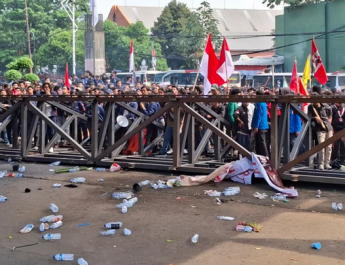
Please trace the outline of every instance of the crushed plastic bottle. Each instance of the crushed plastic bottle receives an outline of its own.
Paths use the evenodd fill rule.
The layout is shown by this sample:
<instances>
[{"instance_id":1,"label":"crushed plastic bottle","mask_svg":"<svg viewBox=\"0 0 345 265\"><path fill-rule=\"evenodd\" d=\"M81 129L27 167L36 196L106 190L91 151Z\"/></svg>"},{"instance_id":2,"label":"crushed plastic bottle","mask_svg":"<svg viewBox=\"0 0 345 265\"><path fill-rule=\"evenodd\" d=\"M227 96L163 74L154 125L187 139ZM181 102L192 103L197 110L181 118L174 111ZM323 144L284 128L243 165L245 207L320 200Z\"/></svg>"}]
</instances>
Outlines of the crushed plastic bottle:
<instances>
[{"instance_id":1,"label":"crushed plastic bottle","mask_svg":"<svg viewBox=\"0 0 345 265\"><path fill-rule=\"evenodd\" d=\"M191 238L191 242L195 244L197 243L199 239L199 235L197 234L196 234Z\"/></svg>"},{"instance_id":2,"label":"crushed plastic bottle","mask_svg":"<svg viewBox=\"0 0 345 265\"><path fill-rule=\"evenodd\" d=\"M98 182L104 182L106 180L102 179L98 179Z\"/></svg>"},{"instance_id":3,"label":"crushed plastic bottle","mask_svg":"<svg viewBox=\"0 0 345 265\"><path fill-rule=\"evenodd\" d=\"M225 189L223 193L224 196L231 196L236 195L240 193L240 187L229 187Z\"/></svg>"},{"instance_id":4,"label":"crushed plastic bottle","mask_svg":"<svg viewBox=\"0 0 345 265\"><path fill-rule=\"evenodd\" d=\"M76 168L72 168L71 170L70 168L68 172L70 173L74 173L80 170Z\"/></svg>"},{"instance_id":5,"label":"crushed plastic bottle","mask_svg":"<svg viewBox=\"0 0 345 265\"><path fill-rule=\"evenodd\" d=\"M58 216L52 215L48 216L46 216L41 218L39 221L43 223L47 222L52 223L60 221L64 218L63 217L62 215L56 215Z\"/></svg>"},{"instance_id":6,"label":"crushed plastic bottle","mask_svg":"<svg viewBox=\"0 0 345 265\"><path fill-rule=\"evenodd\" d=\"M83 258L78 258L78 265L88 265L88 261L87 263Z\"/></svg>"},{"instance_id":7,"label":"crushed plastic bottle","mask_svg":"<svg viewBox=\"0 0 345 265\"><path fill-rule=\"evenodd\" d=\"M138 183L140 186L144 186L150 184L150 181L148 180L144 180L146 181L142 181Z\"/></svg>"},{"instance_id":8,"label":"crushed plastic bottle","mask_svg":"<svg viewBox=\"0 0 345 265\"><path fill-rule=\"evenodd\" d=\"M222 220L233 221L234 219L234 217L222 216L217 216L217 219Z\"/></svg>"},{"instance_id":9,"label":"crushed plastic bottle","mask_svg":"<svg viewBox=\"0 0 345 265\"><path fill-rule=\"evenodd\" d=\"M131 230L130 230L126 228L124 228L124 235L128 236L131 235Z\"/></svg>"},{"instance_id":10,"label":"crushed plastic bottle","mask_svg":"<svg viewBox=\"0 0 345 265\"><path fill-rule=\"evenodd\" d=\"M77 177L79 178L75 178L71 179L71 183L84 183L85 182L85 178L81 177Z\"/></svg>"},{"instance_id":11,"label":"crushed plastic bottle","mask_svg":"<svg viewBox=\"0 0 345 265\"><path fill-rule=\"evenodd\" d=\"M134 195L133 192L115 192L117 193L113 193L112 196L116 199L127 199L133 196Z\"/></svg>"},{"instance_id":12,"label":"crushed plastic bottle","mask_svg":"<svg viewBox=\"0 0 345 265\"><path fill-rule=\"evenodd\" d=\"M105 228L110 229L120 229L122 226L122 222L108 222L110 223L106 223L104 226Z\"/></svg>"},{"instance_id":13,"label":"crushed plastic bottle","mask_svg":"<svg viewBox=\"0 0 345 265\"><path fill-rule=\"evenodd\" d=\"M158 189L158 185L154 183L150 186L154 189Z\"/></svg>"},{"instance_id":14,"label":"crushed plastic bottle","mask_svg":"<svg viewBox=\"0 0 345 265\"><path fill-rule=\"evenodd\" d=\"M124 202L116 205L117 208L121 208L122 209L125 205L128 208L134 207L132 206L138 201L137 197L135 197L129 200L124 199L123 201Z\"/></svg>"},{"instance_id":15,"label":"crushed plastic bottle","mask_svg":"<svg viewBox=\"0 0 345 265\"><path fill-rule=\"evenodd\" d=\"M19 173L15 173L14 176L16 178L22 178L25 176L23 174Z\"/></svg>"},{"instance_id":16,"label":"crushed plastic bottle","mask_svg":"<svg viewBox=\"0 0 345 265\"><path fill-rule=\"evenodd\" d=\"M251 232L255 230L253 228L249 226L237 225L235 229L237 230L235 231L238 231Z\"/></svg>"},{"instance_id":17,"label":"crushed plastic bottle","mask_svg":"<svg viewBox=\"0 0 345 265\"><path fill-rule=\"evenodd\" d=\"M342 203L338 203L337 206L338 210L343 210L343 204Z\"/></svg>"},{"instance_id":18,"label":"crushed plastic bottle","mask_svg":"<svg viewBox=\"0 0 345 265\"><path fill-rule=\"evenodd\" d=\"M22 166L18 168L18 171L22 173L24 173L26 169L25 170L25 166Z\"/></svg>"},{"instance_id":19,"label":"crushed plastic bottle","mask_svg":"<svg viewBox=\"0 0 345 265\"><path fill-rule=\"evenodd\" d=\"M3 178L6 174L7 176L8 171L7 173L7 170L3 170L5 171L0 171L0 178Z\"/></svg>"},{"instance_id":20,"label":"crushed plastic bottle","mask_svg":"<svg viewBox=\"0 0 345 265\"><path fill-rule=\"evenodd\" d=\"M61 186L61 184L55 183L53 186L53 188L60 188Z\"/></svg>"},{"instance_id":21,"label":"crushed plastic bottle","mask_svg":"<svg viewBox=\"0 0 345 265\"><path fill-rule=\"evenodd\" d=\"M51 205L50 203L50 208L53 213L57 213L59 210L59 209L56 204L52 203Z\"/></svg>"},{"instance_id":22,"label":"crushed plastic bottle","mask_svg":"<svg viewBox=\"0 0 345 265\"><path fill-rule=\"evenodd\" d=\"M333 202L332 205L332 209L336 211L339 210L343 210L343 205L344 204L340 203Z\"/></svg>"},{"instance_id":23,"label":"crushed plastic bottle","mask_svg":"<svg viewBox=\"0 0 345 265\"><path fill-rule=\"evenodd\" d=\"M107 170L104 168L95 168L95 171L98 172L104 172Z\"/></svg>"},{"instance_id":24,"label":"crushed plastic bottle","mask_svg":"<svg viewBox=\"0 0 345 265\"><path fill-rule=\"evenodd\" d=\"M113 235L117 232L116 231L115 229L110 229L112 230L102 231L101 230L100 235L106 236L109 235Z\"/></svg>"},{"instance_id":25,"label":"crushed plastic bottle","mask_svg":"<svg viewBox=\"0 0 345 265\"><path fill-rule=\"evenodd\" d=\"M31 232L34 227L34 225L32 224L27 224L24 228L20 230L20 233L27 233Z\"/></svg>"},{"instance_id":26,"label":"crushed plastic bottle","mask_svg":"<svg viewBox=\"0 0 345 265\"><path fill-rule=\"evenodd\" d=\"M0 196L0 202L6 202L7 201L7 197L4 196Z\"/></svg>"},{"instance_id":27,"label":"crushed plastic bottle","mask_svg":"<svg viewBox=\"0 0 345 265\"><path fill-rule=\"evenodd\" d=\"M60 233L57 233L53 234L46 234L42 236L42 239L53 241L54 240L59 240L61 239L61 235Z\"/></svg>"},{"instance_id":28,"label":"crushed plastic bottle","mask_svg":"<svg viewBox=\"0 0 345 265\"><path fill-rule=\"evenodd\" d=\"M126 214L128 210L126 206L123 206L121 210L123 214Z\"/></svg>"},{"instance_id":29,"label":"crushed plastic bottle","mask_svg":"<svg viewBox=\"0 0 345 265\"><path fill-rule=\"evenodd\" d=\"M49 169L49 172L55 172L55 169Z\"/></svg>"},{"instance_id":30,"label":"crushed plastic bottle","mask_svg":"<svg viewBox=\"0 0 345 265\"><path fill-rule=\"evenodd\" d=\"M61 221L57 221L59 222L56 222L51 225L50 224L50 229L55 229L62 226L63 224L63 222Z\"/></svg>"},{"instance_id":31,"label":"crushed plastic bottle","mask_svg":"<svg viewBox=\"0 0 345 265\"><path fill-rule=\"evenodd\" d=\"M278 201L289 202L288 198L287 200L287 195L285 194L278 193L272 196L271 197L272 200L274 201Z\"/></svg>"},{"instance_id":32,"label":"crushed plastic bottle","mask_svg":"<svg viewBox=\"0 0 345 265\"><path fill-rule=\"evenodd\" d=\"M57 161L52 163L48 166L59 166L61 162L60 161Z\"/></svg>"},{"instance_id":33,"label":"crushed plastic bottle","mask_svg":"<svg viewBox=\"0 0 345 265\"><path fill-rule=\"evenodd\" d=\"M222 193L215 190L206 190L205 189L204 194L208 194L206 195L213 197L218 197L222 195Z\"/></svg>"},{"instance_id":34,"label":"crushed plastic bottle","mask_svg":"<svg viewBox=\"0 0 345 265\"><path fill-rule=\"evenodd\" d=\"M57 254L53 256L54 259L58 261L73 261L74 259L74 254Z\"/></svg>"}]
</instances>

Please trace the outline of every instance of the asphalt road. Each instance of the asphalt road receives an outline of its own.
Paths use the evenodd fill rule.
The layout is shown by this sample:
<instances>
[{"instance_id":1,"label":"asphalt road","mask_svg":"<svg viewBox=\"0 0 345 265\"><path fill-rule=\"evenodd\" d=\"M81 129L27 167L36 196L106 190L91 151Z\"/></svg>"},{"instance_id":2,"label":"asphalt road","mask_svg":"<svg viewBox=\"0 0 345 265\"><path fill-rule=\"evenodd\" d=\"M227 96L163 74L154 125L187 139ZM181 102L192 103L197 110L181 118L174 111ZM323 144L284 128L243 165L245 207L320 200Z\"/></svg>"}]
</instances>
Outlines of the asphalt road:
<instances>
[{"instance_id":1,"label":"asphalt road","mask_svg":"<svg viewBox=\"0 0 345 265\"><path fill-rule=\"evenodd\" d=\"M123 171L115 173L99 172L81 172L65 174L54 174L48 172L50 166L35 164L26 165L28 178L22 179L4 178L0 180L0 195L8 196L8 202L0 204L0 265L27 265L60 264L51 257L58 253L75 253L75 261L63 264L77 264L77 258L82 257L91 264L104 265L134 265L138 264L157 265L252 264L291 264L316 265L345 264L344 212L334 212L331 208L331 202L345 202L345 194L343 186L321 185L313 185L306 183L294 183L300 195L288 203L274 202L270 199L258 200L251 195L257 191L273 195L274 191L262 181L250 186L241 185L241 194L232 197L233 201L225 203L220 206L213 204L213 198L203 195L203 190L210 189L223 190L227 187L239 185L231 182L211 183L201 186L176 188L165 190L153 190L146 186L138 195L138 203L124 215L114 206L119 202L108 195L115 191L124 191L135 182L147 179L154 180L171 178L170 173L160 174L149 172ZM54 201L60 208L59 213L64 216L62 227L51 231L61 233L63 238L58 241L48 242L41 239L42 234L38 229L40 217L51 214L48 205ZM105 222L122 221L125 227L132 230L132 235L128 237L123 235L123 229L118 230L114 236L103 237L99 235ZM254 220L262 224L262 231L258 233L245 233L234 231L237 222ZM74 189L62 187L54 190L51 186L55 183L67 184L70 179L78 176L84 176L88 181ZM19 230L29 223L35 224L34 230L27 234L20 234ZM216 220L217 215L234 216L236 221ZM322 250L314 250L309 246L314 242L322 242ZM200 236L199 242L193 245L189 239L197 232ZM12 251L14 246L36 243L37 245ZM321 199L315 198L315 192L318 188L323 191ZM0 164L0 170L10 170L10 164ZM76 227L81 223L91 223L90 226ZM24 193L24 188L31 188L31 193ZM105 182L98 182L98 178L104 178ZM105 192L110 193L102 197Z\"/></svg>"}]
</instances>

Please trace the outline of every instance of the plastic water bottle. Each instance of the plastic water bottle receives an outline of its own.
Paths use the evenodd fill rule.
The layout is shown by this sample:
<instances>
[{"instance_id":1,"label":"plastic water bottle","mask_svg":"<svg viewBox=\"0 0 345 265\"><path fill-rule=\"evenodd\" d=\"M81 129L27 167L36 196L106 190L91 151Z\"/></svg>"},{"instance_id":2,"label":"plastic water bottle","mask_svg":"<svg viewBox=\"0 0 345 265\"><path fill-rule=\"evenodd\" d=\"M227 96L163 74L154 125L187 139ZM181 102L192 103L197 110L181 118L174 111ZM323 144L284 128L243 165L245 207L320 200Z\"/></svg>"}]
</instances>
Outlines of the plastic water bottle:
<instances>
[{"instance_id":1,"label":"plastic water bottle","mask_svg":"<svg viewBox=\"0 0 345 265\"><path fill-rule=\"evenodd\" d=\"M116 205L117 208L121 208L121 210L124 206L128 208L129 208L133 207L134 203L130 201L127 201Z\"/></svg>"},{"instance_id":2,"label":"plastic water bottle","mask_svg":"<svg viewBox=\"0 0 345 265\"><path fill-rule=\"evenodd\" d=\"M338 210L343 210L343 204L342 203L338 203L337 206Z\"/></svg>"},{"instance_id":3,"label":"plastic water bottle","mask_svg":"<svg viewBox=\"0 0 345 265\"><path fill-rule=\"evenodd\" d=\"M57 221L59 222L56 222L51 225L50 226L51 229L55 229L62 226L63 224L63 222L61 221Z\"/></svg>"},{"instance_id":4,"label":"plastic water bottle","mask_svg":"<svg viewBox=\"0 0 345 265\"><path fill-rule=\"evenodd\" d=\"M87 263L83 258L79 258L78 261L78 265L88 265L88 261Z\"/></svg>"},{"instance_id":5,"label":"plastic water bottle","mask_svg":"<svg viewBox=\"0 0 345 265\"><path fill-rule=\"evenodd\" d=\"M61 162L59 161L57 161L52 163L48 166L56 166L60 165Z\"/></svg>"},{"instance_id":6,"label":"plastic water bottle","mask_svg":"<svg viewBox=\"0 0 345 265\"><path fill-rule=\"evenodd\" d=\"M46 222L54 223L55 222L61 221L63 218L63 216L61 215L56 215L58 216L52 215L48 216L46 216L41 218L39 221L43 223Z\"/></svg>"},{"instance_id":7,"label":"plastic water bottle","mask_svg":"<svg viewBox=\"0 0 345 265\"><path fill-rule=\"evenodd\" d=\"M24 173L25 171L25 166L21 166L23 167L19 167L18 170L19 172Z\"/></svg>"},{"instance_id":8,"label":"plastic water bottle","mask_svg":"<svg viewBox=\"0 0 345 265\"><path fill-rule=\"evenodd\" d=\"M249 226L237 225L235 229L237 230L235 231L238 231L251 232L255 230L253 228Z\"/></svg>"},{"instance_id":9,"label":"plastic water bottle","mask_svg":"<svg viewBox=\"0 0 345 265\"><path fill-rule=\"evenodd\" d=\"M68 172L70 173L74 173L78 171L76 168L72 168L71 170L70 168Z\"/></svg>"},{"instance_id":10,"label":"plastic water bottle","mask_svg":"<svg viewBox=\"0 0 345 265\"><path fill-rule=\"evenodd\" d=\"M4 196L0 196L0 202L6 202L7 201L7 197Z\"/></svg>"},{"instance_id":11,"label":"plastic water bottle","mask_svg":"<svg viewBox=\"0 0 345 265\"><path fill-rule=\"evenodd\" d=\"M199 236L200 235L196 234L191 238L191 242L195 244L198 242Z\"/></svg>"},{"instance_id":12,"label":"plastic water bottle","mask_svg":"<svg viewBox=\"0 0 345 265\"><path fill-rule=\"evenodd\" d=\"M5 171L0 171L0 178L3 178L6 174L7 176L8 171L7 173L7 170L3 170Z\"/></svg>"},{"instance_id":13,"label":"plastic water bottle","mask_svg":"<svg viewBox=\"0 0 345 265\"><path fill-rule=\"evenodd\" d=\"M51 240L57 240L61 239L61 235L60 233L56 233L54 234L46 234L42 236L42 239L53 241Z\"/></svg>"},{"instance_id":14,"label":"plastic water bottle","mask_svg":"<svg viewBox=\"0 0 345 265\"><path fill-rule=\"evenodd\" d=\"M236 195L240 193L240 187L228 187L230 188L226 188L223 193L224 196L231 196Z\"/></svg>"},{"instance_id":15,"label":"plastic water bottle","mask_svg":"<svg viewBox=\"0 0 345 265\"><path fill-rule=\"evenodd\" d=\"M53 188L60 188L61 186L61 184L55 183L53 186Z\"/></svg>"},{"instance_id":16,"label":"plastic water bottle","mask_svg":"<svg viewBox=\"0 0 345 265\"><path fill-rule=\"evenodd\" d=\"M107 170L104 168L96 168L95 170L98 172L104 172Z\"/></svg>"},{"instance_id":17,"label":"plastic water bottle","mask_svg":"<svg viewBox=\"0 0 345 265\"><path fill-rule=\"evenodd\" d=\"M126 206L123 206L121 210L123 214L126 214L128 209L127 208Z\"/></svg>"},{"instance_id":18,"label":"plastic water bottle","mask_svg":"<svg viewBox=\"0 0 345 265\"><path fill-rule=\"evenodd\" d=\"M110 222L104 225L104 227L108 229L120 229L122 226L122 222Z\"/></svg>"},{"instance_id":19,"label":"plastic water bottle","mask_svg":"<svg viewBox=\"0 0 345 265\"><path fill-rule=\"evenodd\" d=\"M129 198L134 195L133 194L132 192L116 192L118 193L113 193L112 196L116 199L122 199Z\"/></svg>"},{"instance_id":20,"label":"plastic water bottle","mask_svg":"<svg viewBox=\"0 0 345 265\"><path fill-rule=\"evenodd\" d=\"M154 183L155 184L153 184L150 186L154 189L158 189L158 185Z\"/></svg>"},{"instance_id":21,"label":"plastic water bottle","mask_svg":"<svg viewBox=\"0 0 345 265\"><path fill-rule=\"evenodd\" d=\"M151 183L150 182L149 180L144 180L146 181L143 181L139 183L137 183L141 186L147 185Z\"/></svg>"},{"instance_id":22,"label":"plastic water bottle","mask_svg":"<svg viewBox=\"0 0 345 265\"><path fill-rule=\"evenodd\" d=\"M39 230L42 232L46 231L45 230L45 224L43 223L41 223L39 227Z\"/></svg>"},{"instance_id":23,"label":"plastic water bottle","mask_svg":"<svg viewBox=\"0 0 345 265\"><path fill-rule=\"evenodd\" d=\"M131 235L131 230L130 230L126 228L124 228L124 235L128 236Z\"/></svg>"},{"instance_id":24,"label":"plastic water bottle","mask_svg":"<svg viewBox=\"0 0 345 265\"><path fill-rule=\"evenodd\" d=\"M52 203L51 205L50 203L50 208L53 213L57 213L59 209L56 204Z\"/></svg>"},{"instance_id":25,"label":"plastic water bottle","mask_svg":"<svg viewBox=\"0 0 345 265\"><path fill-rule=\"evenodd\" d=\"M57 254L53 256L54 259L58 261L74 261L74 254Z\"/></svg>"},{"instance_id":26,"label":"plastic water bottle","mask_svg":"<svg viewBox=\"0 0 345 265\"><path fill-rule=\"evenodd\" d=\"M287 200L287 195L285 194L278 193L272 196L271 197L272 200L274 201L278 201L289 202L288 198Z\"/></svg>"},{"instance_id":27,"label":"plastic water bottle","mask_svg":"<svg viewBox=\"0 0 345 265\"><path fill-rule=\"evenodd\" d=\"M106 180L102 179L98 179L98 182L104 182Z\"/></svg>"},{"instance_id":28,"label":"plastic water bottle","mask_svg":"<svg viewBox=\"0 0 345 265\"><path fill-rule=\"evenodd\" d=\"M75 183L84 183L85 182L85 178L81 177L76 178L70 180L72 181L70 182Z\"/></svg>"},{"instance_id":29,"label":"plastic water bottle","mask_svg":"<svg viewBox=\"0 0 345 265\"><path fill-rule=\"evenodd\" d=\"M25 176L23 174L19 173L15 173L14 176L16 178L22 178Z\"/></svg>"},{"instance_id":30,"label":"plastic water bottle","mask_svg":"<svg viewBox=\"0 0 345 265\"><path fill-rule=\"evenodd\" d=\"M234 217L222 216L217 216L217 219L222 220L233 221L234 219Z\"/></svg>"},{"instance_id":31,"label":"plastic water bottle","mask_svg":"<svg viewBox=\"0 0 345 265\"><path fill-rule=\"evenodd\" d=\"M116 231L115 229L110 229L112 230L102 231L101 230L100 235L106 236L109 235L114 235Z\"/></svg>"},{"instance_id":32,"label":"plastic water bottle","mask_svg":"<svg viewBox=\"0 0 345 265\"><path fill-rule=\"evenodd\" d=\"M137 199L139 198L135 197L128 200L126 199L124 199L123 202L124 203L128 202L134 204L139 200Z\"/></svg>"}]
</instances>

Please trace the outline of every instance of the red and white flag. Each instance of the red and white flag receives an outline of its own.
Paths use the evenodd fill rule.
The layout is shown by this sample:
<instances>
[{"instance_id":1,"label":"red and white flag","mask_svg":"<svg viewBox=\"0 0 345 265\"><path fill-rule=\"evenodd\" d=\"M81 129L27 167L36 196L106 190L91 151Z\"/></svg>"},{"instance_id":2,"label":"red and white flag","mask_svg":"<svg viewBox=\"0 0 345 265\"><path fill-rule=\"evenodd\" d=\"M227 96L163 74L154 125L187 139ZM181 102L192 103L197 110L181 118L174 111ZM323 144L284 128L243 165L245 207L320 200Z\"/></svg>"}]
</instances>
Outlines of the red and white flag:
<instances>
[{"instance_id":1,"label":"red and white flag","mask_svg":"<svg viewBox=\"0 0 345 265\"><path fill-rule=\"evenodd\" d=\"M228 82L227 81L234 71L235 68L234 65L231 55L226 39L224 38L220 55L219 66L219 68L217 72L219 76L223 79L224 83Z\"/></svg>"},{"instance_id":2,"label":"red and white flag","mask_svg":"<svg viewBox=\"0 0 345 265\"><path fill-rule=\"evenodd\" d=\"M222 85L224 83L222 79L217 73L217 71L219 67L219 61L215 54L213 46L211 40L211 34L209 34L208 38L204 52L201 62L200 67L200 74L202 74L204 78L204 95L207 95L211 89L212 84Z\"/></svg>"},{"instance_id":3,"label":"red and white flag","mask_svg":"<svg viewBox=\"0 0 345 265\"><path fill-rule=\"evenodd\" d=\"M328 79L325 68L322 62L321 57L319 53L314 39L312 39L312 63L314 71L314 76L318 81L320 84L324 85L328 80Z\"/></svg>"},{"instance_id":4,"label":"red and white flag","mask_svg":"<svg viewBox=\"0 0 345 265\"><path fill-rule=\"evenodd\" d=\"M153 43L152 44L152 66L153 70L156 70L156 63L157 63L155 51Z\"/></svg>"},{"instance_id":5,"label":"red and white flag","mask_svg":"<svg viewBox=\"0 0 345 265\"><path fill-rule=\"evenodd\" d=\"M135 73L135 68L134 53L133 38L131 41L130 51L129 62L129 72L133 73L132 74L132 84L135 84L136 80Z\"/></svg>"}]
</instances>

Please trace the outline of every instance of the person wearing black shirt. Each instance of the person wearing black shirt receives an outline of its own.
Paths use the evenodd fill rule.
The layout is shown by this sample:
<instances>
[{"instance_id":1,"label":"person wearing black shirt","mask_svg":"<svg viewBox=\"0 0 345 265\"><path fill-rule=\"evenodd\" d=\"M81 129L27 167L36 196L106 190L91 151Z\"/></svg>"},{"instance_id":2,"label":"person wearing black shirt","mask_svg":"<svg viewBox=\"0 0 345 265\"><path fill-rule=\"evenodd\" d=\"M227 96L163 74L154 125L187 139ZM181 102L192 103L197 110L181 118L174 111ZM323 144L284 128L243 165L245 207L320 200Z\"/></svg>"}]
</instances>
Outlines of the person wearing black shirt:
<instances>
[{"instance_id":1,"label":"person wearing black shirt","mask_svg":"<svg viewBox=\"0 0 345 265\"><path fill-rule=\"evenodd\" d=\"M335 103L332 107L332 115L333 113L332 120L332 126L335 134L344 129L345 129L345 109L342 105L341 103ZM340 139L334 143L334 147L331 158L334 160L338 159L341 165L345 165L345 143Z\"/></svg>"}]
</instances>

